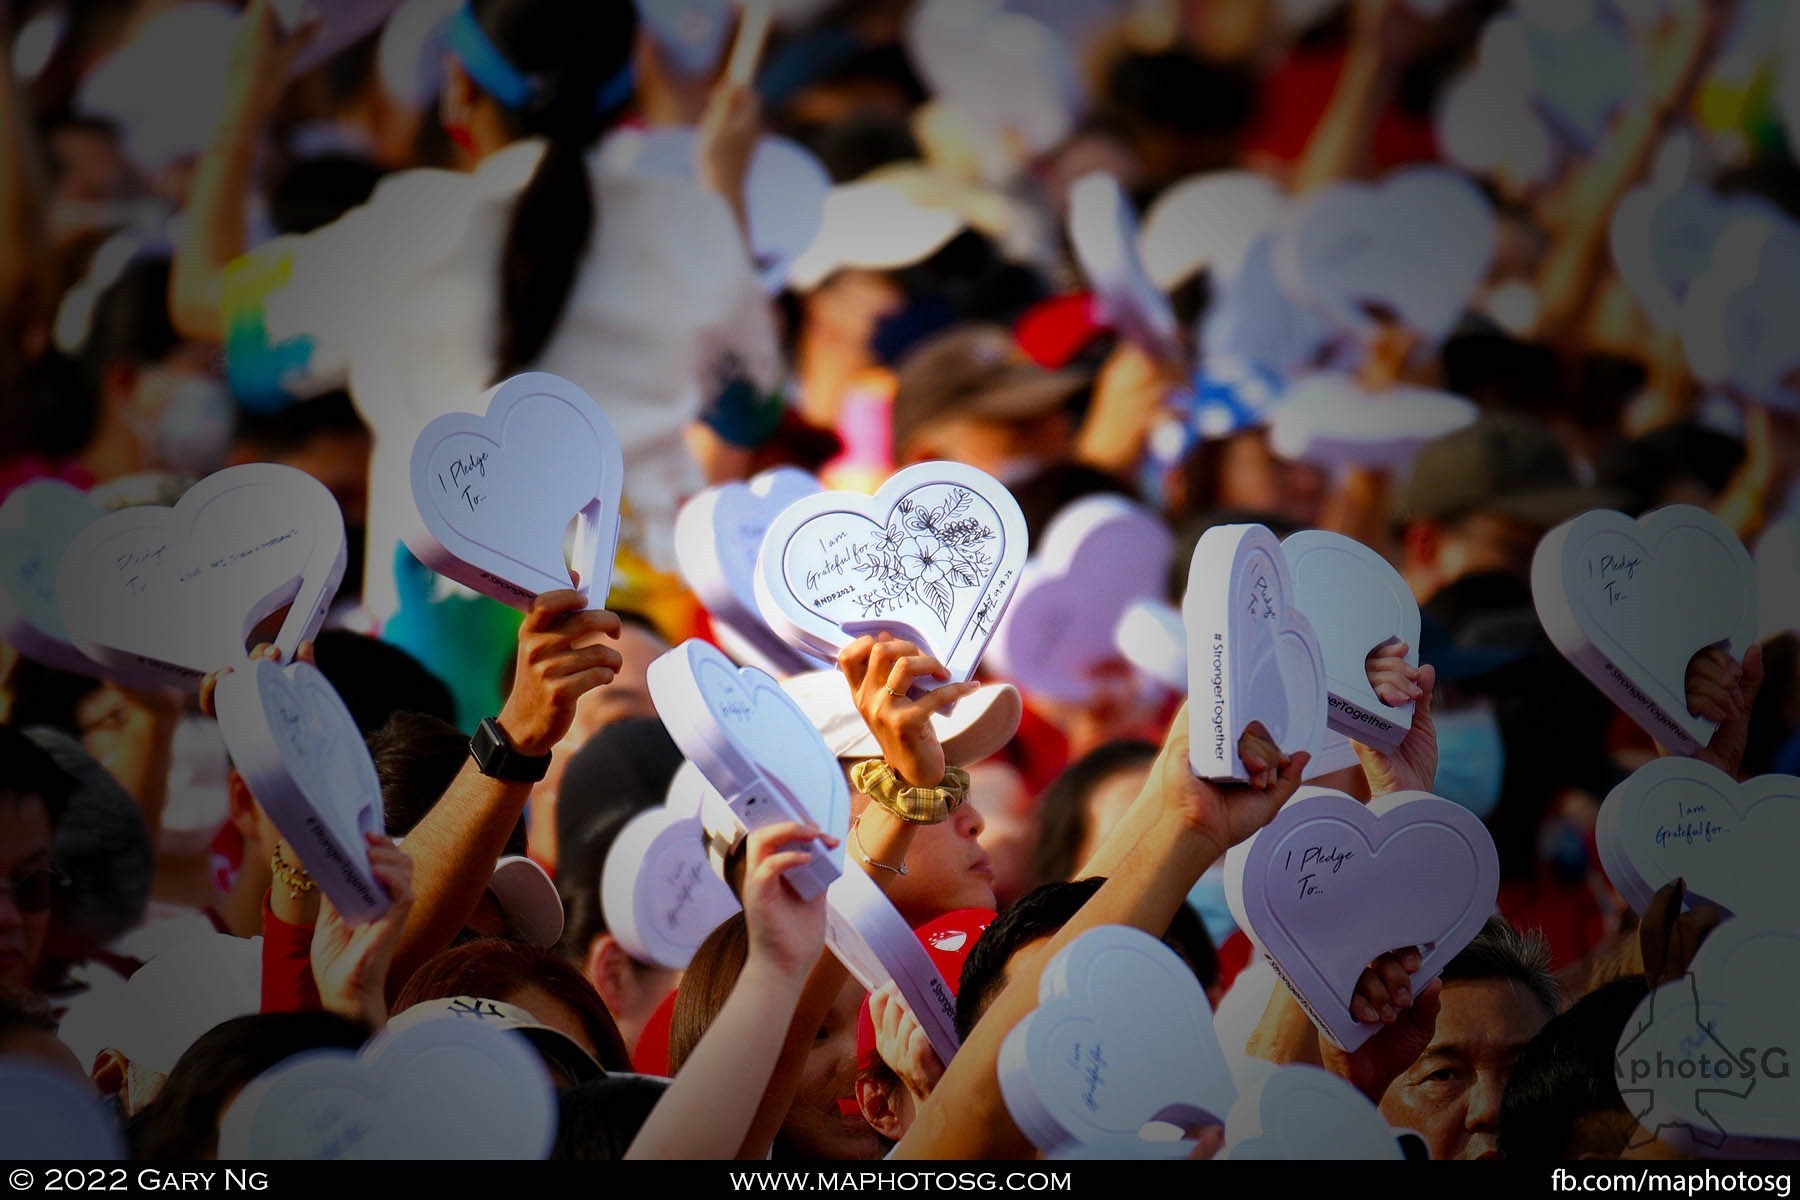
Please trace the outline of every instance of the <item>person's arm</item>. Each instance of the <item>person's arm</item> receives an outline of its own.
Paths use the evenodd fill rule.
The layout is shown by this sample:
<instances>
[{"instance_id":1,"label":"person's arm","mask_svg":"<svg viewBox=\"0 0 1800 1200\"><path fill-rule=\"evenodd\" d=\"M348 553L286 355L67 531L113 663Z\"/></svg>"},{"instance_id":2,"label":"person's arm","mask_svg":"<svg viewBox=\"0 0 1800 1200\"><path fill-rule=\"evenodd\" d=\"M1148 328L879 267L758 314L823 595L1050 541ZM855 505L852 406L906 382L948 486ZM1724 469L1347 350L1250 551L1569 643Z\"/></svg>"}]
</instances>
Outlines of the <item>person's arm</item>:
<instances>
[{"instance_id":1,"label":"person's arm","mask_svg":"<svg viewBox=\"0 0 1800 1200\"><path fill-rule=\"evenodd\" d=\"M172 262L169 305L175 330L191 340L214 343L225 341L224 280L227 265L246 250L246 217L261 134L284 92L291 66L310 38L310 30L285 38L268 0L252 0L245 11L233 51L226 104L194 174L188 194L182 236Z\"/></svg>"},{"instance_id":2,"label":"person's arm","mask_svg":"<svg viewBox=\"0 0 1800 1200\"><path fill-rule=\"evenodd\" d=\"M789 1023L803 992L805 965L818 959L826 924L825 895L802 901L781 874L808 862L814 853L813 839L836 842L819 830L791 822L755 830L749 837L743 897L749 944L746 962L720 1012L632 1142L627 1159L726 1159L739 1152L757 1117L782 1044L769 1035Z\"/></svg>"},{"instance_id":3,"label":"person's arm","mask_svg":"<svg viewBox=\"0 0 1800 1200\"><path fill-rule=\"evenodd\" d=\"M751 160L761 134L760 98L752 87L722 79L711 95L699 126L698 168L701 183L724 199L731 210L748 246L750 228L745 196L745 187Z\"/></svg>"},{"instance_id":4,"label":"person's arm","mask_svg":"<svg viewBox=\"0 0 1800 1200\"><path fill-rule=\"evenodd\" d=\"M367 834L372 874L389 896L389 907L378 919L355 925L344 919L327 897L323 900L312 940L310 957L312 974L321 1007L360 1022L378 1031L385 1027L388 1012L387 981L399 937L413 904L412 871L409 856L384 835Z\"/></svg>"},{"instance_id":5,"label":"person's arm","mask_svg":"<svg viewBox=\"0 0 1800 1200\"><path fill-rule=\"evenodd\" d=\"M1373 170L1373 138L1380 121L1392 103L1399 83L1401 63L1416 47L1424 22L1401 0L1354 0L1351 36L1339 77L1330 99L1295 168L1290 192L1297 197L1342 179L1365 176Z\"/></svg>"},{"instance_id":6,"label":"person's arm","mask_svg":"<svg viewBox=\"0 0 1800 1200\"><path fill-rule=\"evenodd\" d=\"M1392 688L1408 682L1415 692L1412 724L1402 741L1389 751L1355 742L1351 742L1369 783L1372 798L1400 791L1430 791L1434 782L1438 757L1434 720L1431 709L1435 684L1435 667L1423 663L1412 675L1384 681ZM1404 643L1399 643L1400 653L1404 653ZM1371 669L1372 683L1377 672Z\"/></svg>"},{"instance_id":7,"label":"person's arm","mask_svg":"<svg viewBox=\"0 0 1800 1200\"><path fill-rule=\"evenodd\" d=\"M1752 712L1765 678L1762 643L1753 643L1746 651L1741 664L1733 663L1725 652L1717 648L1710 648L1691 659L1685 688L1691 712L1708 705L1723 716L1709 718L1719 722L1708 745L1692 756L1741 780L1742 762L1747 745ZM1710 691L1711 699L1701 698Z\"/></svg>"},{"instance_id":8,"label":"person's arm","mask_svg":"<svg viewBox=\"0 0 1800 1200\"><path fill-rule=\"evenodd\" d=\"M490 882L493 867L523 810L533 785L484 776L471 758L441 798L406 837L406 851L413 860L416 901L403 933L387 983L391 998L424 960L446 947L465 926ZM609 611L584 609L588 599L570 588L539 595L520 626L513 686L497 719L515 753L531 758L550 754L572 724L580 696L611 682L623 662L617 650L601 642L619 636L620 619Z\"/></svg>"},{"instance_id":9,"label":"person's arm","mask_svg":"<svg viewBox=\"0 0 1800 1200\"><path fill-rule=\"evenodd\" d=\"M1268 757L1257 757L1259 779L1272 777L1267 785L1219 787L1194 777L1189 770L1186 706L1177 715L1149 778L1158 807L1138 839L1093 897L1055 937L1031 969L1018 972L971 1032L892 1156L896 1158L1028 1158L1035 1150L1013 1120L998 1086L997 1065L1000 1048L1010 1030L1037 1005L1041 972L1057 953L1090 929L1109 924L1129 925L1161 938L1198 877L1231 846L1246 839L1267 823L1298 787L1308 755L1284 756L1267 742Z\"/></svg>"},{"instance_id":10,"label":"person's arm","mask_svg":"<svg viewBox=\"0 0 1800 1200\"><path fill-rule=\"evenodd\" d=\"M45 218L47 188L42 157L33 132L25 101L14 77L10 51L13 35L10 4L0 4L0 59L0 178L8 181L0 189L0 302L9 302L19 295L47 241Z\"/></svg>"}]
</instances>

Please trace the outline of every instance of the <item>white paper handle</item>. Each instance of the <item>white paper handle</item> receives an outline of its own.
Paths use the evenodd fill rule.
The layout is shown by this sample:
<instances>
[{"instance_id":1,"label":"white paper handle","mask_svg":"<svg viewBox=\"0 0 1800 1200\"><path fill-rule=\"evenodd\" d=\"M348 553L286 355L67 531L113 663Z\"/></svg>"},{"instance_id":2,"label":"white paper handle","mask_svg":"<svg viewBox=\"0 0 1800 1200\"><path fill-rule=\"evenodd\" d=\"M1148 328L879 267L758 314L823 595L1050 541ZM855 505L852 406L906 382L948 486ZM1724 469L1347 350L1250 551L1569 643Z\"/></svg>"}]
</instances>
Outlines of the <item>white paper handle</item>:
<instances>
[{"instance_id":1,"label":"white paper handle","mask_svg":"<svg viewBox=\"0 0 1800 1200\"><path fill-rule=\"evenodd\" d=\"M744 0L740 26L733 47L726 74L727 79L734 85L748 85L752 83L772 23L773 7L769 0Z\"/></svg>"}]
</instances>

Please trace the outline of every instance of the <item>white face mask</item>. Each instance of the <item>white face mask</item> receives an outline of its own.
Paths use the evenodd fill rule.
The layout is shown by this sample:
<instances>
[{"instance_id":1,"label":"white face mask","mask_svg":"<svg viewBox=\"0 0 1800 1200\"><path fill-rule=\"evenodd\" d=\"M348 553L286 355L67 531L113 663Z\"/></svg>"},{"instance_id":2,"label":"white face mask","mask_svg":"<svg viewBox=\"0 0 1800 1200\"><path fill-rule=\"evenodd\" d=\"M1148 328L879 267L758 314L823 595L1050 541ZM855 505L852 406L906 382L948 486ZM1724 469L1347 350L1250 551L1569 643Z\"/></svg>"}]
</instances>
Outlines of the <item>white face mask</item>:
<instances>
[{"instance_id":1,"label":"white face mask","mask_svg":"<svg viewBox=\"0 0 1800 1200\"><path fill-rule=\"evenodd\" d=\"M186 372L151 372L145 382L153 381L164 390L153 416L134 408L133 431L155 461L155 468L200 477L221 468L230 449L234 430L235 405L224 383L209 375Z\"/></svg>"}]
</instances>

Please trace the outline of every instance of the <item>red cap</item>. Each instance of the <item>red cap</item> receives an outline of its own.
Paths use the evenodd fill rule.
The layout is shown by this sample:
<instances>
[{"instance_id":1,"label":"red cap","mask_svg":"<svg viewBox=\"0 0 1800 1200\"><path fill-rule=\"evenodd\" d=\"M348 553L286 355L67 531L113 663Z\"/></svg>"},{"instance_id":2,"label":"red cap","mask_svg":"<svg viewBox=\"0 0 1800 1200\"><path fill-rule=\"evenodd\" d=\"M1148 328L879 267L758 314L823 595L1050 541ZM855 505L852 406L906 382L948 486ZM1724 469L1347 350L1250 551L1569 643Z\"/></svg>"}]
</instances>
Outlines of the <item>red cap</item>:
<instances>
[{"instance_id":1,"label":"red cap","mask_svg":"<svg viewBox=\"0 0 1800 1200\"><path fill-rule=\"evenodd\" d=\"M954 997L958 993L963 965L978 939L997 915L993 909L969 908L944 914L918 927L914 931ZM868 998L864 997L858 1016L856 1043L856 1067L859 1072L873 1069L880 1063Z\"/></svg>"},{"instance_id":2,"label":"red cap","mask_svg":"<svg viewBox=\"0 0 1800 1200\"><path fill-rule=\"evenodd\" d=\"M671 991L654 1012L641 1031L638 1041L632 1050L631 1061L634 1070L644 1075L670 1076L668 1061L671 1023L676 991Z\"/></svg>"},{"instance_id":3,"label":"red cap","mask_svg":"<svg viewBox=\"0 0 1800 1200\"><path fill-rule=\"evenodd\" d=\"M1039 365L1054 370L1067 366L1098 336L1106 330L1105 324L1099 319L1094 298L1087 292L1048 299L1030 308L1015 325L1014 336L1028 357Z\"/></svg>"}]
</instances>

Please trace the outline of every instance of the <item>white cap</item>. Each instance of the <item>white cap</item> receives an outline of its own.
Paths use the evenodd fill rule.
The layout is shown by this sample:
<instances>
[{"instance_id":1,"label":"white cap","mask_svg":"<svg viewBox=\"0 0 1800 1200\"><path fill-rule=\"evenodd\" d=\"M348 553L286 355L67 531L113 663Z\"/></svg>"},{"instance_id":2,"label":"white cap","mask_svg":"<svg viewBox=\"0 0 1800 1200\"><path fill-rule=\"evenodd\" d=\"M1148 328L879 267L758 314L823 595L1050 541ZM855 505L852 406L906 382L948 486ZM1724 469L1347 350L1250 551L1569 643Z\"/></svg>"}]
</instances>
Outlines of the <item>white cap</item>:
<instances>
[{"instance_id":1,"label":"white cap","mask_svg":"<svg viewBox=\"0 0 1800 1200\"><path fill-rule=\"evenodd\" d=\"M1019 691L1010 683L989 683L956 703L953 713L936 715L931 720L950 765L965 765L981 761L1004 747L1017 731L1024 711ZM833 668L794 675L781 681L781 686L813 723L837 758L859 759L881 756L880 746L855 706L847 679Z\"/></svg>"},{"instance_id":2,"label":"white cap","mask_svg":"<svg viewBox=\"0 0 1800 1200\"><path fill-rule=\"evenodd\" d=\"M803 291L814 288L839 269L892 270L924 260L951 240L964 226L963 218L947 209L922 207L888 182L859 181L834 187L825 199L820 231L808 249L793 262L786 275L790 286Z\"/></svg>"}]
</instances>

